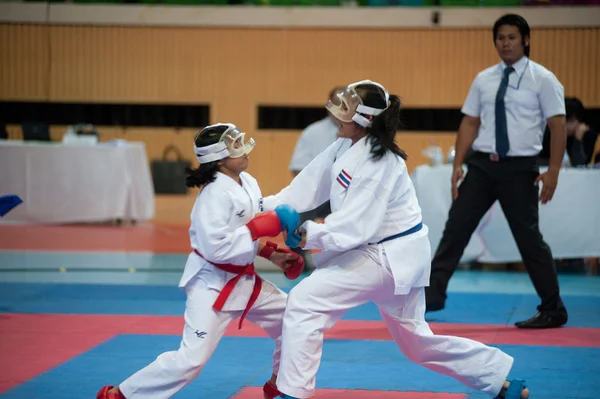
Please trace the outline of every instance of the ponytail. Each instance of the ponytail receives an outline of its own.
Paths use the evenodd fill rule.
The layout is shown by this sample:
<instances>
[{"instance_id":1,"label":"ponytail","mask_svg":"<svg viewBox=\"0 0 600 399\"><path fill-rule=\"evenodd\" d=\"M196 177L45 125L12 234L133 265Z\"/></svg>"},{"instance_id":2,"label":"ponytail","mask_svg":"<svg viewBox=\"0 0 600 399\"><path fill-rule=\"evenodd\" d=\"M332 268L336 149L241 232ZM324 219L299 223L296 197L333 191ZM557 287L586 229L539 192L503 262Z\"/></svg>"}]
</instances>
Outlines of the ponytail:
<instances>
[{"instance_id":1,"label":"ponytail","mask_svg":"<svg viewBox=\"0 0 600 399\"><path fill-rule=\"evenodd\" d=\"M190 168L186 168L187 175L186 178L186 187L201 187L212 182L216 179L216 174L218 170L218 161L215 161L204 164L202 164L198 167L194 169Z\"/></svg>"},{"instance_id":2,"label":"ponytail","mask_svg":"<svg viewBox=\"0 0 600 399\"><path fill-rule=\"evenodd\" d=\"M398 96L394 95L390 95L390 105L384 112L374 118L372 125L369 129L368 136L372 146L371 152L373 159L378 160L382 158L386 151L390 151L405 160L408 158L406 152L398 147L395 141L395 137L400 125L400 112L401 102Z\"/></svg>"}]
</instances>

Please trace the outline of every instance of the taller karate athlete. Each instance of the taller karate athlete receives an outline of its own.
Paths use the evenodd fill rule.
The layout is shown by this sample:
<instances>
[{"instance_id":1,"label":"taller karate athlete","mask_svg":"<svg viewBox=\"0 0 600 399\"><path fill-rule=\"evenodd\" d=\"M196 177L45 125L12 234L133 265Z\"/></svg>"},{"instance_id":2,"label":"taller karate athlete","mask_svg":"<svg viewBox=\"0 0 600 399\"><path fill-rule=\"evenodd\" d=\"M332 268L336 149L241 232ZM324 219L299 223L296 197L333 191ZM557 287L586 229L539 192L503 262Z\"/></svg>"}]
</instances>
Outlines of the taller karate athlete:
<instances>
[{"instance_id":1,"label":"taller karate athlete","mask_svg":"<svg viewBox=\"0 0 600 399\"><path fill-rule=\"evenodd\" d=\"M301 235L290 233L285 241L289 245L324 251L313 256L316 270L291 290L284 318L282 350L277 386L285 398L309 398L314 394L316 374L320 364L324 332L335 324L347 310L369 302L376 303L395 342L408 359L439 373L450 376L466 385L495 397L511 399L528 398L529 392L523 380L506 381L514 359L500 350L465 338L434 335L424 317L425 305L424 287L429 283L431 252L427 226L422 223L421 210L405 163L406 155L393 141L399 126L400 100L378 83L366 80L351 84L332 101L327 102L326 108L336 119L340 138L319 155L281 192L264 199L264 209L273 209L282 204L289 204L300 213L310 210L330 199L332 212L321 225L308 220L300 229Z\"/></svg>"}]
</instances>

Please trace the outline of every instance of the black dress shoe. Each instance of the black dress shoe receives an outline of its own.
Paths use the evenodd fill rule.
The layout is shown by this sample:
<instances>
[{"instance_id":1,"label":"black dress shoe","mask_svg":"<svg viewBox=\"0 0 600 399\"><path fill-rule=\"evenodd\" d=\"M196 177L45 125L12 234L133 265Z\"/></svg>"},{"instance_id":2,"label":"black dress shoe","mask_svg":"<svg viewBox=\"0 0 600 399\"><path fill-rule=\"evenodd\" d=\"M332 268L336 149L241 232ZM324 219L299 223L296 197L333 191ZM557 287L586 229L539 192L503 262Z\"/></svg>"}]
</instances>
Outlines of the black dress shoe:
<instances>
[{"instance_id":1,"label":"black dress shoe","mask_svg":"<svg viewBox=\"0 0 600 399\"><path fill-rule=\"evenodd\" d=\"M445 305L443 301L441 302L433 302L429 303L429 301L426 305L426 313L429 312L441 311L442 310L445 308Z\"/></svg>"},{"instance_id":2,"label":"black dress shoe","mask_svg":"<svg viewBox=\"0 0 600 399\"><path fill-rule=\"evenodd\" d=\"M548 328L556 328L561 326L567 323L567 316L562 314L556 314L545 312L540 312L528 320L517 322L515 324L516 327L521 328L539 329Z\"/></svg>"},{"instance_id":3,"label":"black dress shoe","mask_svg":"<svg viewBox=\"0 0 600 399\"><path fill-rule=\"evenodd\" d=\"M426 307L426 312L430 312L443 310L445 307L445 299L441 299L439 295L433 294L433 289L430 287L425 287Z\"/></svg>"}]
</instances>

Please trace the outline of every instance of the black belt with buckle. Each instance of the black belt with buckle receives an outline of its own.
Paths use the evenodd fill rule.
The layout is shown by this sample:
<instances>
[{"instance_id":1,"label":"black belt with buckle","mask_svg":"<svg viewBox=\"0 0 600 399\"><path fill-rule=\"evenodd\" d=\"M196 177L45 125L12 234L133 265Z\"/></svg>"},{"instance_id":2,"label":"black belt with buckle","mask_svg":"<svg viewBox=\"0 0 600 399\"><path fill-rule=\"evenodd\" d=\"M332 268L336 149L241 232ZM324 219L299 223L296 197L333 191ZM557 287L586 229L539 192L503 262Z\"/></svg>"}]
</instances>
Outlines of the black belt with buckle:
<instances>
[{"instance_id":1,"label":"black belt with buckle","mask_svg":"<svg viewBox=\"0 0 600 399\"><path fill-rule=\"evenodd\" d=\"M478 150L477 154L484 157L489 158L490 161L494 162L498 162L522 159L535 159L538 157L536 156L507 156L502 158L497 154L493 153L479 152Z\"/></svg>"}]
</instances>

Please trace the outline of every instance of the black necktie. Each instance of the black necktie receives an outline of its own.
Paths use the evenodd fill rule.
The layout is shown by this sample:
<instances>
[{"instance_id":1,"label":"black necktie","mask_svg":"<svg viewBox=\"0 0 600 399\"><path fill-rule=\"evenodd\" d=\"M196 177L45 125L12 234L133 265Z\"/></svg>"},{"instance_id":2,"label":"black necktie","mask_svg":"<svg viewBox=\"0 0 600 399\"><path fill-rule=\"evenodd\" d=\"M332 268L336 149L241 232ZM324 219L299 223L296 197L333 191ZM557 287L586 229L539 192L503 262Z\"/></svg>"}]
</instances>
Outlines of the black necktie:
<instances>
[{"instance_id":1,"label":"black necktie","mask_svg":"<svg viewBox=\"0 0 600 399\"><path fill-rule=\"evenodd\" d=\"M507 129L506 114L504 99L508 84L510 74L515 71L513 67L507 67L504 72L504 75L499 87L496 98L495 109L496 137L496 152L500 158L505 158L509 150L509 142Z\"/></svg>"}]
</instances>

